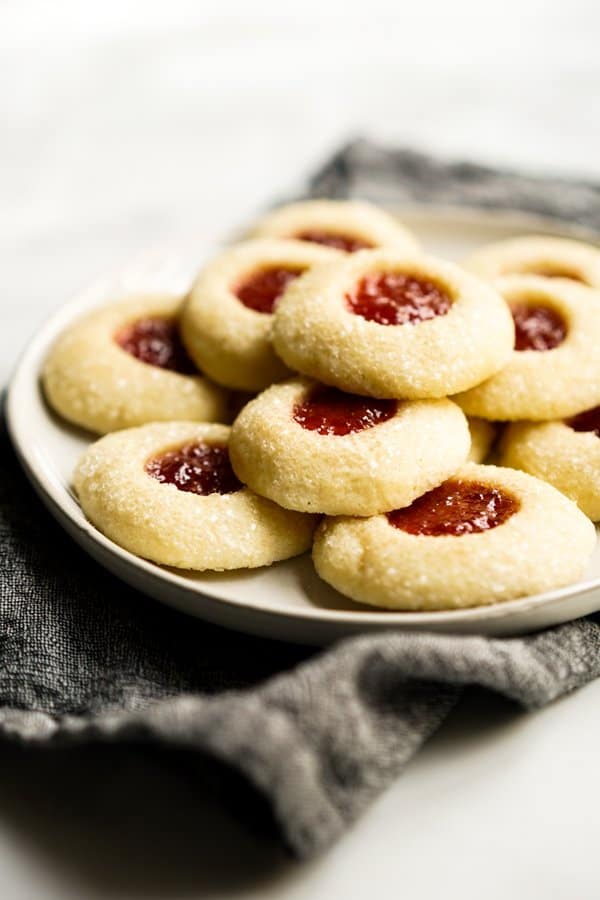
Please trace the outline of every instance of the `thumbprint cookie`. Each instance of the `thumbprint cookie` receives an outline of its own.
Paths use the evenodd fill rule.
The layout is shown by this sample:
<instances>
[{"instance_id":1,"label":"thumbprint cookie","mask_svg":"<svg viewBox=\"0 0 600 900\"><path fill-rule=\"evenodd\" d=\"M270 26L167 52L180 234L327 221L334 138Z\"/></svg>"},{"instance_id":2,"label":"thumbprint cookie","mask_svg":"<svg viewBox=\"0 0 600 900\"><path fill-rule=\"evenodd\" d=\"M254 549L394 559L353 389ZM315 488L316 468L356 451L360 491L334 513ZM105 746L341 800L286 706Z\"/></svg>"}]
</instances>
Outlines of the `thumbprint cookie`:
<instances>
[{"instance_id":1,"label":"thumbprint cookie","mask_svg":"<svg viewBox=\"0 0 600 900\"><path fill-rule=\"evenodd\" d=\"M468 463L438 487L416 500L411 506L366 519L343 517L323 520L314 539L313 558L319 577L353 600L383 608L403 610L437 610L486 605L554 589L576 581L582 575L596 544L595 528L572 501L546 483L524 473L497 467Z\"/></svg>"},{"instance_id":2,"label":"thumbprint cookie","mask_svg":"<svg viewBox=\"0 0 600 900\"><path fill-rule=\"evenodd\" d=\"M88 447L79 463L74 476L74 487L85 515L99 530L126 550L160 564L195 570L223 570L259 567L300 554L310 547L314 526L313 517L284 510L254 493L238 481L230 465L228 453L229 428L223 425L174 422L151 424L107 435Z\"/></svg>"},{"instance_id":3,"label":"thumbprint cookie","mask_svg":"<svg viewBox=\"0 0 600 900\"><path fill-rule=\"evenodd\" d=\"M600 249L585 243L562 238L538 236L528 236L507 240L488 245L477 251L464 262L465 267L486 280L492 281L501 276L512 274L533 274L548 277L567 278L595 288L600 288Z\"/></svg>"},{"instance_id":4,"label":"thumbprint cookie","mask_svg":"<svg viewBox=\"0 0 600 900\"><path fill-rule=\"evenodd\" d=\"M525 422L512 424L507 430L502 443L502 463L520 469L546 481L575 501L586 515L594 521L600 521L600 405L574 417L561 421L538 423Z\"/></svg>"},{"instance_id":5,"label":"thumbprint cookie","mask_svg":"<svg viewBox=\"0 0 600 900\"><path fill-rule=\"evenodd\" d=\"M362 202L314 200L295 203L278 208L258 221L252 229L253 236L289 238L330 247L339 251L349 253L381 246L392 246L403 252L413 253L420 249L417 240L409 230L388 213L367 203Z\"/></svg>"},{"instance_id":6,"label":"thumbprint cookie","mask_svg":"<svg viewBox=\"0 0 600 900\"><path fill-rule=\"evenodd\" d=\"M575 415L600 403L600 292L570 280L532 275L510 275L498 280L495 284L508 303L515 322L515 344L510 358L503 369L481 384L454 397L467 414L495 420L550 420Z\"/></svg>"},{"instance_id":7,"label":"thumbprint cookie","mask_svg":"<svg viewBox=\"0 0 600 900\"><path fill-rule=\"evenodd\" d=\"M475 417L468 417L468 423L471 440L471 447L468 458L469 462L482 463L489 455L497 435L496 428L491 422Z\"/></svg>"},{"instance_id":8,"label":"thumbprint cookie","mask_svg":"<svg viewBox=\"0 0 600 900\"><path fill-rule=\"evenodd\" d=\"M46 398L54 410L69 421L97 433L104 433L153 421L178 418L219 421L227 417L227 393L203 376L190 359L180 340L177 321L181 306L180 298L158 295L131 298L91 312L65 330L55 343L43 367L42 382Z\"/></svg>"},{"instance_id":9,"label":"thumbprint cookie","mask_svg":"<svg viewBox=\"0 0 600 900\"><path fill-rule=\"evenodd\" d=\"M474 386L500 369L510 358L514 341L514 327L508 306L494 289L453 264L424 256L405 256L388 249L362 251L327 264L316 266L301 280L291 284L275 313L273 333L274 347L288 367L348 392L383 398L437 398Z\"/></svg>"},{"instance_id":10,"label":"thumbprint cookie","mask_svg":"<svg viewBox=\"0 0 600 900\"><path fill-rule=\"evenodd\" d=\"M199 368L220 384L243 391L258 391L290 374L288 369L274 351L271 342L273 311L291 285L313 265L335 259L339 254L328 248L290 240L265 239L245 242L223 252L201 271L186 302L182 318L182 337L188 352Z\"/></svg>"},{"instance_id":11,"label":"thumbprint cookie","mask_svg":"<svg viewBox=\"0 0 600 900\"><path fill-rule=\"evenodd\" d=\"M470 439L466 419L458 407L448 400L400 401L351 395L300 377L273 386L253 400L242 410L233 425L230 447L233 468L238 478L258 493L289 509L310 512L367 516L397 506L404 506L451 475L468 457Z\"/></svg>"}]
</instances>

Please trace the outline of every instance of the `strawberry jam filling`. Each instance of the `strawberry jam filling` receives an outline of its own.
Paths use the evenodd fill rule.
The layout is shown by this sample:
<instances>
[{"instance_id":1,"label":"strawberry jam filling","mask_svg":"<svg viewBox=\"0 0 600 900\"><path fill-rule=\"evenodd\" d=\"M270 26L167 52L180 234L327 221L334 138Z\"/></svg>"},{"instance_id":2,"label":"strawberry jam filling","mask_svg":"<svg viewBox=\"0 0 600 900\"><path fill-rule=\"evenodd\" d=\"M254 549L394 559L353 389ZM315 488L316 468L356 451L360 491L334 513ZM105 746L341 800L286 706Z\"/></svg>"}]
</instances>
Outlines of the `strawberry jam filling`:
<instances>
[{"instance_id":1,"label":"strawberry jam filling","mask_svg":"<svg viewBox=\"0 0 600 900\"><path fill-rule=\"evenodd\" d=\"M511 310L515 326L515 350L520 351L530 350L537 351L545 351L553 349L560 345L565 339L567 331L565 323L561 316L555 311L547 307L531 305L523 303L514 305Z\"/></svg>"},{"instance_id":2,"label":"strawberry jam filling","mask_svg":"<svg viewBox=\"0 0 600 900\"><path fill-rule=\"evenodd\" d=\"M322 435L337 435L341 436L367 429L386 421L396 414L398 405L396 400L382 400L348 394L331 387L318 386L293 408L293 419L307 430L315 431Z\"/></svg>"},{"instance_id":3,"label":"strawberry jam filling","mask_svg":"<svg viewBox=\"0 0 600 900\"><path fill-rule=\"evenodd\" d=\"M360 238L354 236L314 229L308 229L296 235L296 239L322 245L343 251L349 253L353 253L363 249L371 249L374 245Z\"/></svg>"},{"instance_id":4,"label":"strawberry jam filling","mask_svg":"<svg viewBox=\"0 0 600 900\"><path fill-rule=\"evenodd\" d=\"M593 433L600 438L600 406L585 411L567 420L566 423L574 430L578 432L589 432Z\"/></svg>"},{"instance_id":5,"label":"strawberry jam filling","mask_svg":"<svg viewBox=\"0 0 600 900\"><path fill-rule=\"evenodd\" d=\"M290 282L297 278L301 273L301 269L276 266L264 268L251 275L234 289L234 293L245 306L257 312L267 314L273 313L277 302Z\"/></svg>"},{"instance_id":6,"label":"strawberry jam filling","mask_svg":"<svg viewBox=\"0 0 600 900\"><path fill-rule=\"evenodd\" d=\"M496 487L476 482L451 479L417 499L407 508L395 510L387 514L388 521L395 527L414 535L442 536L447 535L458 536L486 531L501 525L519 509L519 503L516 498Z\"/></svg>"},{"instance_id":7,"label":"strawberry jam filling","mask_svg":"<svg viewBox=\"0 0 600 900\"><path fill-rule=\"evenodd\" d=\"M140 361L144 363L184 374L192 374L198 371L187 354L180 338L176 322L172 319L147 317L138 320L122 328L115 336L116 343L125 351Z\"/></svg>"},{"instance_id":8,"label":"strawberry jam filling","mask_svg":"<svg viewBox=\"0 0 600 900\"><path fill-rule=\"evenodd\" d=\"M423 321L447 314L451 306L451 299L441 287L430 280L403 273L369 274L361 279L352 292L346 295L346 303L351 312L367 320L383 325L400 325Z\"/></svg>"},{"instance_id":9,"label":"strawberry jam filling","mask_svg":"<svg viewBox=\"0 0 600 900\"><path fill-rule=\"evenodd\" d=\"M216 493L227 494L238 491L242 486L232 470L227 447L220 445L211 445L201 442L185 445L148 461L145 467L147 473L161 483L172 484L182 491L205 495Z\"/></svg>"}]
</instances>

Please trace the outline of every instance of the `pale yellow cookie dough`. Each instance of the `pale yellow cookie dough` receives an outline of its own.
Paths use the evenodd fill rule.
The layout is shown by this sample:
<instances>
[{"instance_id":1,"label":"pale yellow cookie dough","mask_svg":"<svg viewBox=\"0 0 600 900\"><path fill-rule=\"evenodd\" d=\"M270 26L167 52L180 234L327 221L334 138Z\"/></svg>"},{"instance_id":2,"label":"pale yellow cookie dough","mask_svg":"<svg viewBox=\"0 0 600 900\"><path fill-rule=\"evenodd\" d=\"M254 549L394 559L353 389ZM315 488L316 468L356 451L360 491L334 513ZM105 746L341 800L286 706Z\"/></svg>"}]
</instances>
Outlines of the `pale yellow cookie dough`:
<instances>
[{"instance_id":1,"label":"pale yellow cookie dough","mask_svg":"<svg viewBox=\"0 0 600 900\"><path fill-rule=\"evenodd\" d=\"M491 422L475 417L468 417L468 423L471 439L471 447L467 461L478 463L483 463L489 455L497 434L495 426Z\"/></svg>"},{"instance_id":2,"label":"pale yellow cookie dough","mask_svg":"<svg viewBox=\"0 0 600 900\"><path fill-rule=\"evenodd\" d=\"M510 425L503 438L501 448L501 462L505 465L520 469L546 481L576 502L582 511L593 521L600 521L600 438L593 432L579 432L572 429L563 421L541 423L523 422Z\"/></svg>"},{"instance_id":3,"label":"pale yellow cookie dough","mask_svg":"<svg viewBox=\"0 0 600 900\"><path fill-rule=\"evenodd\" d=\"M290 374L289 370L275 353L271 343L272 315L257 311L244 305L235 294L235 287L255 272L275 266L295 268L306 272L312 265L336 259L339 253L328 248L303 242L279 239L264 239L244 242L226 250L205 266L193 286L182 315L182 337L189 354L199 367L217 382L231 388L247 391L258 391Z\"/></svg>"},{"instance_id":4,"label":"pale yellow cookie dough","mask_svg":"<svg viewBox=\"0 0 600 900\"><path fill-rule=\"evenodd\" d=\"M343 435L322 434L305 429L293 418L294 408L315 386L308 379L296 378L273 386L248 404L241 412L233 425L230 446L231 461L238 478L258 493L290 509L331 514L368 515L405 505L449 476L466 460L470 445L470 438L466 419L457 407L446 399L400 402L393 417L360 431Z\"/></svg>"},{"instance_id":5,"label":"pale yellow cookie dough","mask_svg":"<svg viewBox=\"0 0 600 900\"><path fill-rule=\"evenodd\" d=\"M525 419L538 421L569 417L600 403L600 292L566 279L548 278L532 275L511 275L498 280L495 284L510 305L526 303L547 307L557 312L565 321L567 332L565 339L559 346L547 351L514 350L505 367L483 383L453 398L467 414L493 420L510 421Z\"/></svg>"},{"instance_id":6,"label":"pale yellow cookie dough","mask_svg":"<svg viewBox=\"0 0 600 900\"><path fill-rule=\"evenodd\" d=\"M194 442L227 445L230 430L227 426L186 422L152 424L108 435L91 445L80 459L74 475L74 487L85 515L105 535L126 550L157 563L186 569L207 570L223 570L260 567L300 554L310 547L315 521L312 517L284 510L245 487L234 493L201 495L181 491L173 484L162 483L147 473L145 467L147 462L169 451Z\"/></svg>"},{"instance_id":7,"label":"pale yellow cookie dough","mask_svg":"<svg viewBox=\"0 0 600 900\"><path fill-rule=\"evenodd\" d=\"M184 419L221 421L227 418L227 393L204 376L183 374L142 362L127 352L116 342L115 337L125 326L146 318L176 318L181 308L181 298L159 295L134 297L95 310L65 329L52 348L43 368L42 383L45 395L52 408L70 422L98 433L104 433L157 420Z\"/></svg>"},{"instance_id":8,"label":"pale yellow cookie dough","mask_svg":"<svg viewBox=\"0 0 600 900\"><path fill-rule=\"evenodd\" d=\"M510 493L520 501L520 509L501 525L486 531L456 536L415 535L392 526L385 515L362 519L344 517L324 520L314 537L313 558L318 574L337 590L356 601L388 609L407 610L455 609L497 603L558 588L574 582L582 575L596 544L596 533L593 525L574 503L549 485L522 472L491 466L481 466L470 463L459 470L455 477L497 487Z\"/></svg>"},{"instance_id":9,"label":"pale yellow cookie dough","mask_svg":"<svg viewBox=\"0 0 600 900\"><path fill-rule=\"evenodd\" d=\"M591 287L600 288L600 249L589 244L564 238L541 236L525 236L498 242L484 246L473 254L463 263L464 267L485 279L492 281L501 276L511 274L534 274L551 277L565 277L573 279Z\"/></svg>"},{"instance_id":10,"label":"pale yellow cookie dough","mask_svg":"<svg viewBox=\"0 0 600 900\"><path fill-rule=\"evenodd\" d=\"M409 229L388 213L372 204L355 201L337 201L321 199L298 202L278 208L261 218L251 229L251 235L259 237L297 238L307 232L317 232L334 237L350 238L364 243L371 247L392 246L403 252L413 253L419 250L419 243Z\"/></svg>"},{"instance_id":11,"label":"pale yellow cookie dough","mask_svg":"<svg viewBox=\"0 0 600 900\"><path fill-rule=\"evenodd\" d=\"M511 357L514 340L514 327L509 309L498 292L454 264L425 256L406 256L387 249L359 252L342 258L337 262L317 266L301 279L290 285L274 316L273 341L276 350L288 367L346 391L383 398L403 397L412 399L439 398L477 384L503 367ZM364 276L381 273L405 274L433 282L441 287L451 299L451 307L447 313L425 321L396 325L383 325L350 312L345 297Z\"/></svg>"}]
</instances>

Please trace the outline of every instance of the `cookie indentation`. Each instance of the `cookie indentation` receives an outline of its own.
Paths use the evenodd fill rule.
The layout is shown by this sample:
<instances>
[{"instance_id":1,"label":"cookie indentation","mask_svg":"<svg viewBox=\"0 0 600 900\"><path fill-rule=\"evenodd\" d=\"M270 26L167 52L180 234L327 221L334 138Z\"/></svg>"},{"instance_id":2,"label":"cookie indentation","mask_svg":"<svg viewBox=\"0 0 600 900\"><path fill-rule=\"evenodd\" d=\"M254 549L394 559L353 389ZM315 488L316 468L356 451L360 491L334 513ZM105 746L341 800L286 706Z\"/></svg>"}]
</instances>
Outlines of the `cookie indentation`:
<instances>
[{"instance_id":1,"label":"cookie indentation","mask_svg":"<svg viewBox=\"0 0 600 900\"><path fill-rule=\"evenodd\" d=\"M363 249L371 249L374 245L370 242L352 235L332 232L316 229L306 229L295 235L296 239L326 246L348 253L353 253Z\"/></svg>"},{"instance_id":2,"label":"cookie indentation","mask_svg":"<svg viewBox=\"0 0 600 900\"><path fill-rule=\"evenodd\" d=\"M129 324L120 330L115 336L116 343L125 351L140 361L150 365L184 374L192 374L198 371L186 352L179 335L176 320L159 317L146 317Z\"/></svg>"},{"instance_id":3,"label":"cookie indentation","mask_svg":"<svg viewBox=\"0 0 600 900\"><path fill-rule=\"evenodd\" d=\"M346 393L331 387L318 386L294 407L293 418L305 429L317 432L322 435L337 435L341 436L367 429L386 421L394 416L398 407L397 400L377 399Z\"/></svg>"},{"instance_id":4,"label":"cookie indentation","mask_svg":"<svg viewBox=\"0 0 600 900\"><path fill-rule=\"evenodd\" d=\"M505 523L519 508L519 501L509 493L492 486L476 482L451 479L416 500L408 507L387 513L388 522L395 527L415 535L441 536L448 535L458 536L486 531Z\"/></svg>"},{"instance_id":5,"label":"cookie indentation","mask_svg":"<svg viewBox=\"0 0 600 900\"><path fill-rule=\"evenodd\" d=\"M227 446L207 444L199 442L185 445L148 461L145 467L147 473L161 483L172 484L182 491L205 495L217 493L228 494L238 491L242 486L233 471L230 462Z\"/></svg>"},{"instance_id":6,"label":"cookie indentation","mask_svg":"<svg viewBox=\"0 0 600 900\"><path fill-rule=\"evenodd\" d=\"M431 280L404 273L369 274L360 280L353 292L346 295L346 302L351 312L367 320L383 325L400 325L424 321L448 314L452 304L451 298L442 287Z\"/></svg>"},{"instance_id":7,"label":"cookie indentation","mask_svg":"<svg viewBox=\"0 0 600 900\"><path fill-rule=\"evenodd\" d=\"M558 312L548 307L525 303L519 303L511 307L515 328L515 350L520 351L530 350L543 352L553 349L560 345L565 339L567 332L566 324Z\"/></svg>"},{"instance_id":8,"label":"cookie indentation","mask_svg":"<svg viewBox=\"0 0 600 900\"><path fill-rule=\"evenodd\" d=\"M272 314L279 299L290 282L294 280L301 274L302 270L276 266L263 269L251 275L234 289L234 293L245 306L257 312L265 314Z\"/></svg>"}]
</instances>

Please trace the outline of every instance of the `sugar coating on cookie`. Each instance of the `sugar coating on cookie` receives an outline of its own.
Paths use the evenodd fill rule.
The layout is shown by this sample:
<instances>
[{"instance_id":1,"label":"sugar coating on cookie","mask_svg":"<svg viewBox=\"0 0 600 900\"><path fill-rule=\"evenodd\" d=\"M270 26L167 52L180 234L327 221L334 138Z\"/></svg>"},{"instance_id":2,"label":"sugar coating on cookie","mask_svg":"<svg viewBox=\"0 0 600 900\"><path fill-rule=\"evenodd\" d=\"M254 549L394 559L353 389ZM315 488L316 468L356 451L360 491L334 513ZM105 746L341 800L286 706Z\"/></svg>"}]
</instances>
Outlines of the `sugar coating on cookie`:
<instances>
[{"instance_id":1,"label":"sugar coating on cookie","mask_svg":"<svg viewBox=\"0 0 600 900\"><path fill-rule=\"evenodd\" d=\"M548 482L576 502L582 511L593 521L600 521L600 406L571 420L538 423L528 422L514 423L506 430L501 445L501 464L523 470Z\"/></svg>"},{"instance_id":2,"label":"sugar coating on cookie","mask_svg":"<svg viewBox=\"0 0 600 900\"><path fill-rule=\"evenodd\" d=\"M467 418L471 440L471 447L468 458L468 461L476 463L483 463L489 455L497 435L496 427L491 422L475 417L469 417Z\"/></svg>"},{"instance_id":3,"label":"sugar coating on cookie","mask_svg":"<svg viewBox=\"0 0 600 900\"><path fill-rule=\"evenodd\" d=\"M186 348L198 366L218 383L237 390L258 391L291 374L274 350L271 343L272 313L291 283L298 279L314 265L336 259L338 255L333 249L299 241L279 239L259 239L238 244L226 250L206 265L197 277L184 308L181 330Z\"/></svg>"},{"instance_id":4,"label":"sugar coating on cookie","mask_svg":"<svg viewBox=\"0 0 600 900\"><path fill-rule=\"evenodd\" d=\"M600 292L567 279L545 277L533 275L511 275L498 280L495 284L512 309L515 320L516 340L514 349L505 367L486 381L454 398L468 415L504 421L527 420L549 420L571 416L600 403Z\"/></svg>"},{"instance_id":5,"label":"sugar coating on cookie","mask_svg":"<svg viewBox=\"0 0 600 900\"><path fill-rule=\"evenodd\" d=\"M74 487L85 515L99 530L126 550L160 564L195 570L223 570L259 567L300 554L310 547L315 523L312 517L284 510L240 484L230 466L228 455L229 428L223 425L173 422L152 424L107 435L88 447L79 462L74 475Z\"/></svg>"},{"instance_id":6,"label":"sugar coating on cookie","mask_svg":"<svg viewBox=\"0 0 600 900\"><path fill-rule=\"evenodd\" d=\"M498 242L482 247L464 261L463 266L482 278L492 281L501 276L512 274L531 274L549 277L569 278L591 287L600 288L600 249L584 242L561 238L542 236L525 236Z\"/></svg>"},{"instance_id":7,"label":"sugar coating on cookie","mask_svg":"<svg viewBox=\"0 0 600 900\"><path fill-rule=\"evenodd\" d=\"M409 229L384 210L367 203L355 201L311 200L290 204L276 209L259 220L250 231L254 237L289 238L327 246L342 252L350 253L381 246L393 246L404 252L413 253L419 250L418 241Z\"/></svg>"},{"instance_id":8,"label":"sugar coating on cookie","mask_svg":"<svg viewBox=\"0 0 600 900\"><path fill-rule=\"evenodd\" d=\"M230 446L232 464L237 476L255 491L289 509L330 514L370 515L397 506L408 505L413 499L450 476L468 457L470 439L466 418L449 400L399 401L346 394L303 378L295 378L273 386L253 400L241 411L233 425Z\"/></svg>"},{"instance_id":9,"label":"sugar coating on cookie","mask_svg":"<svg viewBox=\"0 0 600 900\"><path fill-rule=\"evenodd\" d=\"M181 298L161 295L133 297L93 311L71 325L58 337L45 362L42 373L42 383L45 395L52 408L68 421L98 433L104 433L153 421L180 419L223 421L227 416L228 394L199 372L188 357L179 338L178 326Z\"/></svg>"},{"instance_id":10,"label":"sugar coating on cookie","mask_svg":"<svg viewBox=\"0 0 600 900\"><path fill-rule=\"evenodd\" d=\"M452 478L405 509L365 519L343 517L325 519L317 531L313 549L314 566L322 579L353 600L382 608L404 610L433 610L463 608L497 603L558 588L575 581L582 575L597 542L594 526L573 502L544 482L529 475L509 469L466 463Z\"/></svg>"},{"instance_id":11,"label":"sugar coating on cookie","mask_svg":"<svg viewBox=\"0 0 600 900\"><path fill-rule=\"evenodd\" d=\"M304 278L290 285L275 314L273 333L274 347L288 367L346 391L383 398L437 398L475 385L499 370L510 358L514 341L514 325L506 303L494 289L453 264L426 256L406 256L389 249L357 252L332 263L314 267Z\"/></svg>"}]
</instances>

